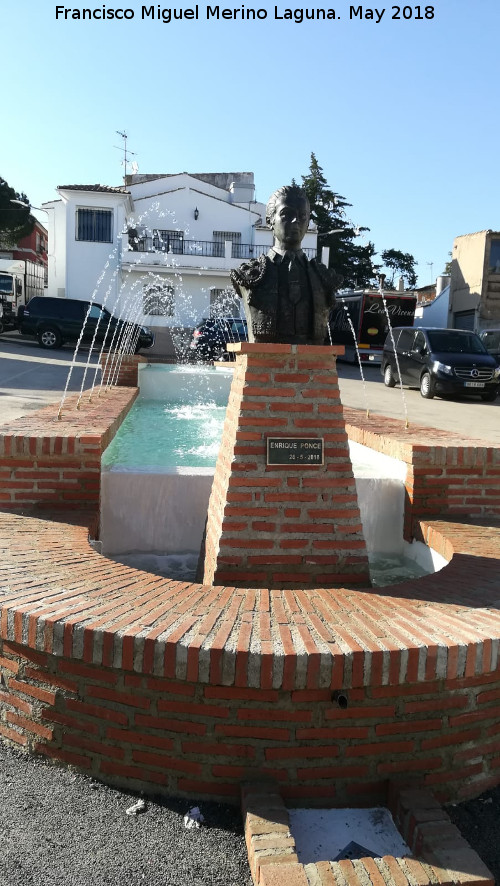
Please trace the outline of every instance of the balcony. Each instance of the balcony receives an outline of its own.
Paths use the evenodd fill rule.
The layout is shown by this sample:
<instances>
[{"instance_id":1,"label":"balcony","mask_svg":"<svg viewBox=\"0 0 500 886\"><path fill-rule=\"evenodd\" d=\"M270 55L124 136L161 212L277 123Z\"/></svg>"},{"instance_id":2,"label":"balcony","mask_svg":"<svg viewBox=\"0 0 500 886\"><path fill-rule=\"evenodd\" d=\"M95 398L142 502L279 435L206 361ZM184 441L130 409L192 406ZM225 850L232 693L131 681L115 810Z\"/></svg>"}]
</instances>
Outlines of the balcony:
<instances>
[{"instance_id":1,"label":"balcony","mask_svg":"<svg viewBox=\"0 0 500 886\"><path fill-rule=\"evenodd\" d=\"M162 236L165 232L158 231L150 235L130 237L130 233L123 235L122 265L130 265L159 266L181 268L203 268L207 270L229 270L236 267L241 261L256 258L268 251L271 244L247 244L229 241L222 242L218 241L189 240L179 237ZM304 252L309 259L316 256L316 248L304 248Z\"/></svg>"}]
</instances>

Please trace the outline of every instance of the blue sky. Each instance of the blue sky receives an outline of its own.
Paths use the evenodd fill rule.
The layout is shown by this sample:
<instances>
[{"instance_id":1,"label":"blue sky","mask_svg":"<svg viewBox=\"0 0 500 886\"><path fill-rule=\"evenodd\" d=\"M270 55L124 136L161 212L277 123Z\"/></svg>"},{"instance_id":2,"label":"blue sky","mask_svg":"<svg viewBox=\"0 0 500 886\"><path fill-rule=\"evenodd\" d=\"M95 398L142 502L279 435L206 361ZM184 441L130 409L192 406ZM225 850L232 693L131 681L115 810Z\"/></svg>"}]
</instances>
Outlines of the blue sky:
<instances>
[{"instance_id":1,"label":"blue sky","mask_svg":"<svg viewBox=\"0 0 500 886\"><path fill-rule=\"evenodd\" d=\"M275 188L306 173L313 150L331 187L353 204L349 213L354 224L367 226L378 253L390 247L413 253L417 260L420 285L442 271L456 235L487 228L500 229L500 184L495 174L500 136L500 109L498 105L500 10L499 0L436 0L434 5L401 6L400 20L392 18L398 6L361 6L364 15L372 9L386 10L380 20L350 16L351 3L331 0L330 6L278 3L277 16L285 16L285 9L335 9L336 20L293 21L275 17L275 5L261 1L227 9L264 9L268 15L259 21L207 18L207 4L199 3L199 19L170 22L141 17L142 4L129 0L65 8L130 9L135 13L130 21L56 19L56 3L48 0L3 0L1 10L4 97L0 173L15 188L26 192L34 206L54 198L56 185L80 183L120 184L122 175L119 129L128 132L128 144L143 173L226 171L254 171L258 198L264 202ZM189 2L160 8L182 10L194 8Z\"/></svg>"}]
</instances>

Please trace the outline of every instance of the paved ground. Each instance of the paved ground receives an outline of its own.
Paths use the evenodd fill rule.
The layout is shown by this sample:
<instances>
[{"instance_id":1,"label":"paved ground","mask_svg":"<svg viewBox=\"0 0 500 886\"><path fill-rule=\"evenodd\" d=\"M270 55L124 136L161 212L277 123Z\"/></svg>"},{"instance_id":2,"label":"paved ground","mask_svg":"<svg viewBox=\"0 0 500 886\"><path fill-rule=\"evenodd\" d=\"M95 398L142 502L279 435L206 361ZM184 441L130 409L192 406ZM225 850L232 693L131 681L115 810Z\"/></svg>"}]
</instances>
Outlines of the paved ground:
<instances>
[{"instance_id":1,"label":"paved ground","mask_svg":"<svg viewBox=\"0 0 500 886\"><path fill-rule=\"evenodd\" d=\"M498 443L500 436L500 398L494 403L484 403L478 398L471 398L465 401L434 399L429 401L422 398L419 391L404 389L402 394L399 388L389 389L384 386L379 367L365 366L365 384L361 383L359 369L351 365L338 362L340 392L345 405L401 419L408 417L410 424L420 424L475 436L481 440ZM42 350L34 340L20 337L17 333L8 333L0 336L0 402L2 419L11 420L49 403L58 401L66 382L74 351L69 346L52 352ZM72 372L69 391L80 390L87 360L95 368L96 357L92 356L89 361L88 351L83 350L79 354ZM90 387L96 371L91 367L87 372L85 387Z\"/></svg>"},{"instance_id":2,"label":"paved ground","mask_svg":"<svg viewBox=\"0 0 500 886\"><path fill-rule=\"evenodd\" d=\"M12 420L53 402L59 402L66 385L73 356L73 348L64 348L53 351L46 351L40 348L36 342L30 339L22 340L18 334L8 333L0 336L0 416L2 421ZM94 380L96 360L95 355L90 358L86 349L78 355L71 373L69 391L79 391L86 371L85 387L90 387ZM86 370L86 365L89 361L92 365Z\"/></svg>"},{"instance_id":3,"label":"paved ground","mask_svg":"<svg viewBox=\"0 0 500 886\"><path fill-rule=\"evenodd\" d=\"M380 367L369 366L364 370L365 384L360 381L359 369L339 361L337 365L339 373L339 383L342 401L347 406L363 409L402 420L408 419L410 424L417 424L465 434L476 437L481 440L498 444L500 440L500 397L493 403L483 403L478 396L465 399L442 399L438 397L431 400L424 400L418 390L396 387L392 389L385 387L380 371Z\"/></svg>"},{"instance_id":4,"label":"paved ground","mask_svg":"<svg viewBox=\"0 0 500 886\"><path fill-rule=\"evenodd\" d=\"M86 776L70 772L0 745L0 886L148 886L252 886L240 816L236 808L214 803L199 803L206 822L200 829L185 829L183 818L193 804L189 800L147 801L146 812L130 817L125 812L139 798L101 784Z\"/></svg>"},{"instance_id":5,"label":"paved ground","mask_svg":"<svg viewBox=\"0 0 500 886\"><path fill-rule=\"evenodd\" d=\"M185 830L182 819L190 803L176 800L148 804L148 811L136 818L125 816L125 810L135 798L39 760L30 758L0 745L0 886L134 886L142 883L152 886L251 886L239 814L233 807L201 803L208 827L195 831ZM0 418L8 421L51 402L58 402L66 381L73 354L69 348L47 353L39 348L36 343L0 335ZM417 391L404 391L409 422L471 434L482 440L499 443L500 435L500 402L423 400ZM476 800L447 808L452 818L494 874L496 882L500 884L500 846L497 833L500 819L500 787ZM356 368L339 363L340 390L344 404L404 419L405 411L400 389L385 389L377 367L366 367L366 386L362 386ZM75 364L69 389L79 391L88 354L82 351Z\"/></svg>"}]
</instances>

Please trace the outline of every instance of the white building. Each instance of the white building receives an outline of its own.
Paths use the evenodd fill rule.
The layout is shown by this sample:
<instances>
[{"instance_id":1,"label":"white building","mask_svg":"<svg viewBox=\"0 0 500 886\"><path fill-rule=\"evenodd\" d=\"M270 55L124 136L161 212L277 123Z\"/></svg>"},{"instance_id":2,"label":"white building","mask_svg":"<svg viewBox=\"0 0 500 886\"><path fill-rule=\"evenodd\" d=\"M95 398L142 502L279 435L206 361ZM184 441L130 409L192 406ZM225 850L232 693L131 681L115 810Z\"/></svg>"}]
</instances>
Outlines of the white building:
<instances>
[{"instance_id":1,"label":"white building","mask_svg":"<svg viewBox=\"0 0 500 886\"><path fill-rule=\"evenodd\" d=\"M433 299L428 301L422 301L418 303L415 312L414 326L422 328L432 327L439 328L444 328L451 327L450 302L450 277L446 275L442 275L437 278L436 285L436 293Z\"/></svg>"},{"instance_id":2,"label":"white building","mask_svg":"<svg viewBox=\"0 0 500 886\"><path fill-rule=\"evenodd\" d=\"M184 333L204 318L217 314L231 316L240 314L239 301L231 287L228 274L243 261L266 252L272 243L272 232L265 224L265 204L255 201L254 173L224 173L157 175L134 175L127 177L127 187L114 188L98 185L72 185L58 187L59 199L43 205L49 210L49 239L52 244L47 295L87 300L93 297L116 315L132 317L136 321L155 328L156 342L153 352L170 355L188 339ZM316 253L316 231L311 227L302 244L310 257Z\"/></svg>"}]
</instances>

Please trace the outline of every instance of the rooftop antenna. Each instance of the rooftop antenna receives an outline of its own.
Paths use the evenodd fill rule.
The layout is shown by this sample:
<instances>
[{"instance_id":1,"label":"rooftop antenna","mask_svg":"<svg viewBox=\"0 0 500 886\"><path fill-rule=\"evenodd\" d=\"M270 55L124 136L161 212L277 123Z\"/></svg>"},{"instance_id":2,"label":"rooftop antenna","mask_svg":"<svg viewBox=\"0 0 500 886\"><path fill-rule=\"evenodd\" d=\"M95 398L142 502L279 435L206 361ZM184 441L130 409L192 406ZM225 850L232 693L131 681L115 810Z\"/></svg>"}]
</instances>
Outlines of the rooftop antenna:
<instances>
[{"instance_id":1,"label":"rooftop antenna","mask_svg":"<svg viewBox=\"0 0 500 886\"><path fill-rule=\"evenodd\" d=\"M433 270L433 262L427 262L427 264L430 268L431 279L431 283L435 282L434 281Z\"/></svg>"},{"instance_id":2,"label":"rooftop antenna","mask_svg":"<svg viewBox=\"0 0 500 886\"><path fill-rule=\"evenodd\" d=\"M124 184L126 187L127 181L127 165L129 161L130 156L136 156L136 153L127 150L127 133L124 131L116 131L116 135L117 134L122 137L123 141L123 146L113 146L124 152L124 157L122 161L122 164L124 168Z\"/></svg>"}]
</instances>

